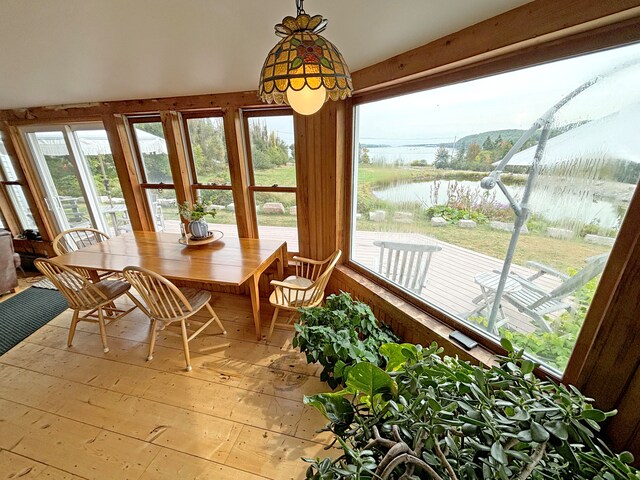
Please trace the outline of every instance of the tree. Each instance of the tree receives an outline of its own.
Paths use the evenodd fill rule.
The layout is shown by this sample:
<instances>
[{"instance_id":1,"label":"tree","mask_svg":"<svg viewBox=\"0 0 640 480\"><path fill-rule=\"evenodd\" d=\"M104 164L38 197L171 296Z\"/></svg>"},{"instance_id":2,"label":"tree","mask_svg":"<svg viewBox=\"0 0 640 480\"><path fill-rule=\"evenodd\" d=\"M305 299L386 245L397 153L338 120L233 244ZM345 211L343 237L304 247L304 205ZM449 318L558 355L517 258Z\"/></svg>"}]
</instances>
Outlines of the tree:
<instances>
[{"instance_id":1,"label":"tree","mask_svg":"<svg viewBox=\"0 0 640 480\"><path fill-rule=\"evenodd\" d=\"M467 163L472 163L476 161L476 157L480 154L481 148L479 144L475 142L473 142L468 148L466 154L465 159Z\"/></svg>"},{"instance_id":2,"label":"tree","mask_svg":"<svg viewBox=\"0 0 640 480\"><path fill-rule=\"evenodd\" d=\"M495 147L494 142L492 141L490 136L488 136L485 140L482 145L482 149L485 150L493 150Z\"/></svg>"},{"instance_id":3,"label":"tree","mask_svg":"<svg viewBox=\"0 0 640 480\"><path fill-rule=\"evenodd\" d=\"M449 151L442 145L440 145L437 150L435 154L435 159L434 164L435 168L442 169L449 168Z\"/></svg>"},{"instance_id":4,"label":"tree","mask_svg":"<svg viewBox=\"0 0 640 480\"><path fill-rule=\"evenodd\" d=\"M371 159L369 155L369 149L361 144L359 144L359 151L358 162L361 164L371 164Z\"/></svg>"}]
</instances>

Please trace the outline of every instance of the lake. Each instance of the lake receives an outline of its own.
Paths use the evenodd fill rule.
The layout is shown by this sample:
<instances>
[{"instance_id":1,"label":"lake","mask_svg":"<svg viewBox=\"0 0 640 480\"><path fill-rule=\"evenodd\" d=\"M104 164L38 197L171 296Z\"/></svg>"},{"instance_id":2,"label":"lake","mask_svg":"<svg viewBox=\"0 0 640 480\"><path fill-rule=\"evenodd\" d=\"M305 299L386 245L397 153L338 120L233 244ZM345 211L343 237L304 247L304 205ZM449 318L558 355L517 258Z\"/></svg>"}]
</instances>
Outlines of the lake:
<instances>
[{"instance_id":1,"label":"lake","mask_svg":"<svg viewBox=\"0 0 640 480\"><path fill-rule=\"evenodd\" d=\"M535 185L531 199L531 211L551 221L559 223L562 227L575 230L579 229L583 224L596 223L604 228L615 228L619 226L620 222L618 211L614 203L601 199L592 191L582 185L578 182L572 186L565 183L555 183L543 177L539 177L539 182ZM377 198L394 203L421 203L426 208L432 206L434 181L412 183L398 183L386 188L372 192ZM452 181L441 180L437 193L437 204L444 204L447 200L447 190ZM477 190L479 194L487 192L480 187L480 181L456 181L459 185ZM507 186L508 190L514 198L521 199L524 186ZM502 204L508 204L507 199L497 186L491 193L495 192L495 201Z\"/></svg>"},{"instance_id":2,"label":"lake","mask_svg":"<svg viewBox=\"0 0 640 480\"><path fill-rule=\"evenodd\" d=\"M438 147L409 145L407 146L395 146L373 147L368 147L369 153L372 163L389 164L401 163L402 164L409 164L413 161L420 160L426 160L427 164L432 164L435 159L435 154Z\"/></svg>"}]
</instances>

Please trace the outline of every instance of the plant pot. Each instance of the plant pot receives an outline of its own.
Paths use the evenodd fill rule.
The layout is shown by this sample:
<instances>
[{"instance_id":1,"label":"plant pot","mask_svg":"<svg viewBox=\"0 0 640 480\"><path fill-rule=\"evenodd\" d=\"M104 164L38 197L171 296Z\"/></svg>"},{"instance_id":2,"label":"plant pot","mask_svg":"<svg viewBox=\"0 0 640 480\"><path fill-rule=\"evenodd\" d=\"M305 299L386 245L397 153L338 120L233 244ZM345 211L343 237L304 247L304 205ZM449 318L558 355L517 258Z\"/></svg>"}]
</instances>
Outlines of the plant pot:
<instances>
[{"instance_id":1,"label":"plant pot","mask_svg":"<svg viewBox=\"0 0 640 480\"><path fill-rule=\"evenodd\" d=\"M188 227L190 233L193 238L198 239L202 238L206 238L208 234L208 223L203 219L199 219L201 220L193 221L189 222Z\"/></svg>"}]
</instances>

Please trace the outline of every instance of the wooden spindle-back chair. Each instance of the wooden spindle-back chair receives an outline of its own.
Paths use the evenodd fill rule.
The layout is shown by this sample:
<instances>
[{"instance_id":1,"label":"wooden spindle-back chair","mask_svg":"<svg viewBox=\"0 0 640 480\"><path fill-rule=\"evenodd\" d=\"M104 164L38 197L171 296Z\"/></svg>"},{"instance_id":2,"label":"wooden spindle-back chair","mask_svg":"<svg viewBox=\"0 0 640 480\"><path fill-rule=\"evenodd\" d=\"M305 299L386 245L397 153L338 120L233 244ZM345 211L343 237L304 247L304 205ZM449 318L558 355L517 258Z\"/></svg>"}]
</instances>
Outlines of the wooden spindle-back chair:
<instances>
[{"instance_id":1,"label":"wooden spindle-back chair","mask_svg":"<svg viewBox=\"0 0 640 480\"><path fill-rule=\"evenodd\" d=\"M61 255L75 251L101 242L110 238L107 234L99 230L91 228L73 228L62 232L55 237L52 243L52 247L56 255ZM89 270L79 268L74 269L79 272L87 278L92 278ZM109 272L102 272L98 274L98 278L104 278L113 274Z\"/></svg>"},{"instance_id":2,"label":"wooden spindle-back chair","mask_svg":"<svg viewBox=\"0 0 640 480\"><path fill-rule=\"evenodd\" d=\"M320 305L324 299L324 291L332 272L341 256L341 251L337 250L329 257L322 261L299 257L292 257L296 264L296 275L287 277L284 281L271 280L271 285L276 287L270 296L269 301L275 308L270 327L268 336L270 340L275 326L290 326L293 319L299 308L306 307L312 307ZM292 312L286 323L276 323L280 308Z\"/></svg>"},{"instance_id":3,"label":"wooden spindle-back chair","mask_svg":"<svg viewBox=\"0 0 640 480\"><path fill-rule=\"evenodd\" d=\"M113 303L116 299L125 294L129 295L130 284L122 280L104 280L92 284L84 274L75 269L44 259L35 259L34 264L42 274L48 278L65 297L70 308L74 310L68 337L68 347L71 347L77 324L80 321L98 322L103 346L104 353L109 352L106 333L105 312L110 323L120 318L133 310L135 306L126 310L115 307ZM80 312L89 311L81 317Z\"/></svg>"},{"instance_id":4,"label":"wooden spindle-back chair","mask_svg":"<svg viewBox=\"0 0 640 480\"><path fill-rule=\"evenodd\" d=\"M158 327L162 329L171 323L180 322L182 339L187 371L192 370L188 343L192 340L214 321L225 335L226 330L210 304L211 293L207 291L188 288L179 288L167 279L150 270L139 267L130 266L123 269L123 275L138 292L148 309L147 313L152 321L152 333L147 360L152 360ZM212 317L207 321L195 320L191 317L203 308L206 308ZM187 331L188 321L202 324L189 336Z\"/></svg>"}]
</instances>

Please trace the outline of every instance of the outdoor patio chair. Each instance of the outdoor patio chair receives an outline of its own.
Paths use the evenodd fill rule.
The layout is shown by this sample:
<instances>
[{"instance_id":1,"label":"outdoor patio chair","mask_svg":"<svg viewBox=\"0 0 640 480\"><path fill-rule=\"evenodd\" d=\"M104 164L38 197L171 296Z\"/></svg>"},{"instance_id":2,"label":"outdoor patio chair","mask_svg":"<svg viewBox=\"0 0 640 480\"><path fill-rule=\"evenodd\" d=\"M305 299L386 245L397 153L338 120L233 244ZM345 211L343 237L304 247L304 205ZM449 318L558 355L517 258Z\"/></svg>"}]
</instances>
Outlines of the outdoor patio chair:
<instances>
[{"instance_id":1,"label":"outdoor patio chair","mask_svg":"<svg viewBox=\"0 0 640 480\"><path fill-rule=\"evenodd\" d=\"M148 315L152 322L151 329L151 338L149 348L148 361L152 360L158 329L162 330L171 323L179 322L187 371L192 371L190 359L189 342L195 338L214 321L222 331L222 334L226 335L226 330L210 304L212 292L190 288L178 287L162 276L150 270L139 267L129 266L123 270L123 275L138 292L146 305L148 309L141 309ZM205 307L212 318L203 321L192 317ZM193 323L200 324L199 328L189 335L187 329Z\"/></svg>"},{"instance_id":2,"label":"outdoor patio chair","mask_svg":"<svg viewBox=\"0 0 640 480\"><path fill-rule=\"evenodd\" d=\"M36 259L34 264L39 271L49 279L66 299L70 308L74 310L68 337L68 347L71 347L77 324L80 321L98 322L103 346L105 354L109 351L106 332L105 313L109 324L114 321L119 319L136 308L135 306L126 310L115 307L113 302L122 295L126 294L136 302L129 293L130 285L123 280L116 280L106 279L96 283L92 283L81 273L76 269L58 264L50 260ZM80 312L88 311L81 317Z\"/></svg>"},{"instance_id":3,"label":"outdoor patio chair","mask_svg":"<svg viewBox=\"0 0 640 480\"><path fill-rule=\"evenodd\" d=\"M505 290L502 298L514 306L521 312L530 317L536 327L545 332L552 332L551 327L543 316L562 310L573 312L573 304L568 298L573 293L582 287L602 272L610 255L606 253L588 258L585 267L572 276L567 275L538 262L528 262L526 266L535 268L537 272L527 277L523 277L515 273L509 274L508 281L516 281L519 288L510 288ZM544 275L550 275L562 280L562 284L550 291L545 290L539 285L534 283L535 279L539 278ZM500 272L491 272L495 279L499 280ZM481 295L472 300L476 303L484 297ZM488 310L491 305L484 305ZM490 293L495 294L495 288Z\"/></svg>"},{"instance_id":4,"label":"outdoor patio chair","mask_svg":"<svg viewBox=\"0 0 640 480\"><path fill-rule=\"evenodd\" d=\"M107 234L99 230L91 228L73 228L62 232L55 237L52 243L52 247L56 255L61 255L75 251L79 249L99 243L110 238ZM76 271L79 272L87 278L92 279L89 270L76 268ZM97 274L101 280L114 274L113 272L101 272Z\"/></svg>"},{"instance_id":5,"label":"outdoor patio chair","mask_svg":"<svg viewBox=\"0 0 640 480\"><path fill-rule=\"evenodd\" d=\"M290 327L293 319L300 308L305 307L314 307L320 305L324 299L324 291L332 272L341 256L341 251L337 250L330 257L321 261L295 256L292 258L296 263L296 274L288 277L281 281L272 280L271 285L276 287L270 296L269 301L275 308L267 339L271 338L275 326ZM292 312L286 323L276 323L280 309Z\"/></svg>"},{"instance_id":6,"label":"outdoor patio chair","mask_svg":"<svg viewBox=\"0 0 640 480\"><path fill-rule=\"evenodd\" d=\"M442 247L434 245L403 243L387 241L373 241L374 245L380 248L378 267L378 273L395 283L419 295L420 295L427 282L427 275L431 260L432 254L442 250Z\"/></svg>"}]
</instances>

